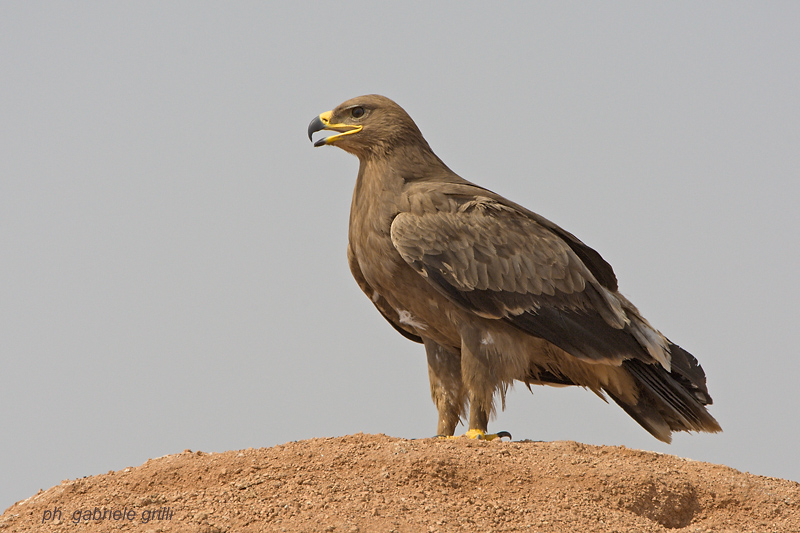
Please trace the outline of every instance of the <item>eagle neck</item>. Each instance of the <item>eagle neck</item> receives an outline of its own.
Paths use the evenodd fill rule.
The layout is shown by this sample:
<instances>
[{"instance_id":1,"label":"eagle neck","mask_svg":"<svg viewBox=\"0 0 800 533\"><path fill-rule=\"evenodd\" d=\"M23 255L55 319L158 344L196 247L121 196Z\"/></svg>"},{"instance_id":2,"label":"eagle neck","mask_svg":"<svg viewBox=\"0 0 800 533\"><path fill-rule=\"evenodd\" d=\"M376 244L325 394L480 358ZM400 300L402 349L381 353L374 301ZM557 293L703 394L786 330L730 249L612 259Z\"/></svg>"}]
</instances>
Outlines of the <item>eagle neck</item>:
<instances>
[{"instance_id":1,"label":"eagle neck","mask_svg":"<svg viewBox=\"0 0 800 533\"><path fill-rule=\"evenodd\" d=\"M396 205L398 197L402 194L402 190L405 182L402 176L390 163L387 159L379 158L361 160L353 195L351 210L351 218L359 214L363 215L380 213L382 218L388 212L392 210L392 205Z\"/></svg>"}]
</instances>

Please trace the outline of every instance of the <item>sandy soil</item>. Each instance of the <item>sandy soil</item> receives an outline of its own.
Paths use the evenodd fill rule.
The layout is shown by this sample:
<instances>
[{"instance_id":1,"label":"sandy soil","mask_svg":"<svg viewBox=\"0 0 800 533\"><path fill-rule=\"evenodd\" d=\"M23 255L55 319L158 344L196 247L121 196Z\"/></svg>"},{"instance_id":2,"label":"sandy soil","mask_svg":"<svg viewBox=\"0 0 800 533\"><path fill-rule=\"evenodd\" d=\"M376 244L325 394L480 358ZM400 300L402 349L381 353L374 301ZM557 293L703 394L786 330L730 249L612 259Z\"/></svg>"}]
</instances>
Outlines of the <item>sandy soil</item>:
<instances>
[{"instance_id":1,"label":"sandy soil","mask_svg":"<svg viewBox=\"0 0 800 533\"><path fill-rule=\"evenodd\" d=\"M619 447L599 447L570 442L511 442L431 439L406 440L380 435L359 434L340 438L316 439L273 447L211 454L190 451L149 460L140 466L64 482L9 507L0 518L0 532L69 531L203 532L207 533L273 531L345 532L527 531L534 532L800 532L800 483L746 474L727 467Z\"/></svg>"}]
</instances>

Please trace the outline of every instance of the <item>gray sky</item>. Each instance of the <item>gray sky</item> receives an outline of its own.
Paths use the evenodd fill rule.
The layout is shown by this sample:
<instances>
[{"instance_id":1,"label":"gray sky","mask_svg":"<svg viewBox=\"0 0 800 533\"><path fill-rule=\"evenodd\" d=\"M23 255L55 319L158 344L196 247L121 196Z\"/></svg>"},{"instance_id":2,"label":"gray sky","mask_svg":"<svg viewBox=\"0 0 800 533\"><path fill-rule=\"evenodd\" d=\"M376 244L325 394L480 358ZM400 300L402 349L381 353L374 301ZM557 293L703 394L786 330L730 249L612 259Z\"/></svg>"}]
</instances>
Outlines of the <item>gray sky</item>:
<instances>
[{"instance_id":1,"label":"gray sky","mask_svg":"<svg viewBox=\"0 0 800 533\"><path fill-rule=\"evenodd\" d=\"M424 350L392 331L351 279L345 259L348 212L358 161L337 148L312 148L305 131L311 118L353 96L376 92L393 98L410 113L437 154L455 171L553 220L599 251L615 268L622 290L657 328L698 357L706 371L722 435L677 435L671 447L654 440L621 410L580 389L516 388L492 428L510 431L516 439L569 440L646 449L723 464L754 473L800 480L798 404L800 365L797 348L800 247L800 3L538 3L521 7L464 7L464 3L406 3L403 7L313 1L287 4L169 2L0 3L0 331L1 509L63 480L115 470L188 448L216 452L361 431L416 439L434 435L437 415L429 397Z\"/></svg>"}]
</instances>

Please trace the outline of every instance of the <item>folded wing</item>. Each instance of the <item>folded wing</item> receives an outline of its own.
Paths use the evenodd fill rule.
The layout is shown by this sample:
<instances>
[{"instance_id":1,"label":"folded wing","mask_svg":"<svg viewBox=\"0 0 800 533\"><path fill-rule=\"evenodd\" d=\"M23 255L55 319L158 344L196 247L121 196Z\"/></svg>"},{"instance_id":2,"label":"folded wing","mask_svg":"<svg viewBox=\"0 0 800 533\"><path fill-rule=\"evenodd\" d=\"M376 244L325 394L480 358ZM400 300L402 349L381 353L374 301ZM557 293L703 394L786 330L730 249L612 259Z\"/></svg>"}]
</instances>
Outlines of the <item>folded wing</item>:
<instances>
[{"instance_id":1,"label":"folded wing","mask_svg":"<svg viewBox=\"0 0 800 533\"><path fill-rule=\"evenodd\" d=\"M612 270L597 253L579 242L571 243L554 228L511 205L487 196L476 196L471 199L464 199L457 208L449 211L435 210L422 214L402 213L396 216L391 226L392 242L404 260L437 290L461 307L482 317L506 321L525 332L544 339L576 357L595 362L618 364L627 359L637 359L647 363L659 363L668 370L671 364L666 339L656 332L632 323L620 298L600 282L581 256L601 263L601 274L615 283Z\"/></svg>"}]
</instances>

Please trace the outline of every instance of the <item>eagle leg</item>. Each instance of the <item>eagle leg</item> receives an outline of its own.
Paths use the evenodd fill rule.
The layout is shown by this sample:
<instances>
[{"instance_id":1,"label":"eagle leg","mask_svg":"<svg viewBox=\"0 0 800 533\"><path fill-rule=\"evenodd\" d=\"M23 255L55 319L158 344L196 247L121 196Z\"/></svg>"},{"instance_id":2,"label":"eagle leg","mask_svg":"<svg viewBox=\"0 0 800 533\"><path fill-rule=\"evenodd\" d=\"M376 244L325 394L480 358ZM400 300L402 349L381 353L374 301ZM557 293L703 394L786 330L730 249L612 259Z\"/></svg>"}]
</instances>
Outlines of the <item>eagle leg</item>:
<instances>
[{"instance_id":1,"label":"eagle leg","mask_svg":"<svg viewBox=\"0 0 800 533\"><path fill-rule=\"evenodd\" d=\"M501 439L505 437L512 439L512 437L510 433L506 431L502 431L495 434L488 434L480 430L471 429L464 436L472 439L483 440L490 440Z\"/></svg>"},{"instance_id":2,"label":"eagle leg","mask_svg":"<svg viewBox=\"0 0 800 533\"><path fill-rule=\"evenodd\" d=\"M442 438L447 438L451 439L465 437L470 439L481 440L485 440L489 441L497 439L501 439L504 437L511 439L513 438L510 433L506 431L502 431L495 434L488 434L481 430L473 429L468 431L463 435L459 437L439 435L438 436Z\"/></svg>"},{"instance_id":3,"label":"eagle leg","mask_svg":"<svg viewBox=\"0 0 800 533\"><path fill-rule=\"evenodd\" d=\"M432 399L439 413L437 435L444 436L453 436L457 425L466 411L466 394L461 375L461 357L456 351L445 347L428 338L422 338L426 350Z\"/></svg>"},{"instance_id":4,"label":"eagle leg","mask_svg":"<svg viewBox=\"0 0 800 533\"><path fill-rule=\"evenodd\" d=\"M501 390L502 396L502 385L496 377L496 373L492 361L491 351L482 348L482 343L478 340L483 336L476 335L475 330L462 328L461 363L461 369L462 379L468 392L470 406L469 423L469 430L464 436L474 439L491 440L503 437L511 438L511 434L505 431L494 434L487 434L488 422L494 411L494 395L496 390Z\"/></svg>"},{"instance_id":5,"label":"eagle leg","mask_svg":"<svg viewBox=\"0 0 800 533\"><path fill-rule=\"evenodd\" d=\"M492 403L492 395L490 394L487 407L485 398L480 398L471 390L469 395L470 403L469 430L480 432L484 434L486 433L488 426L488 421L490 416Z\"/></svg>"}]
</instances>

